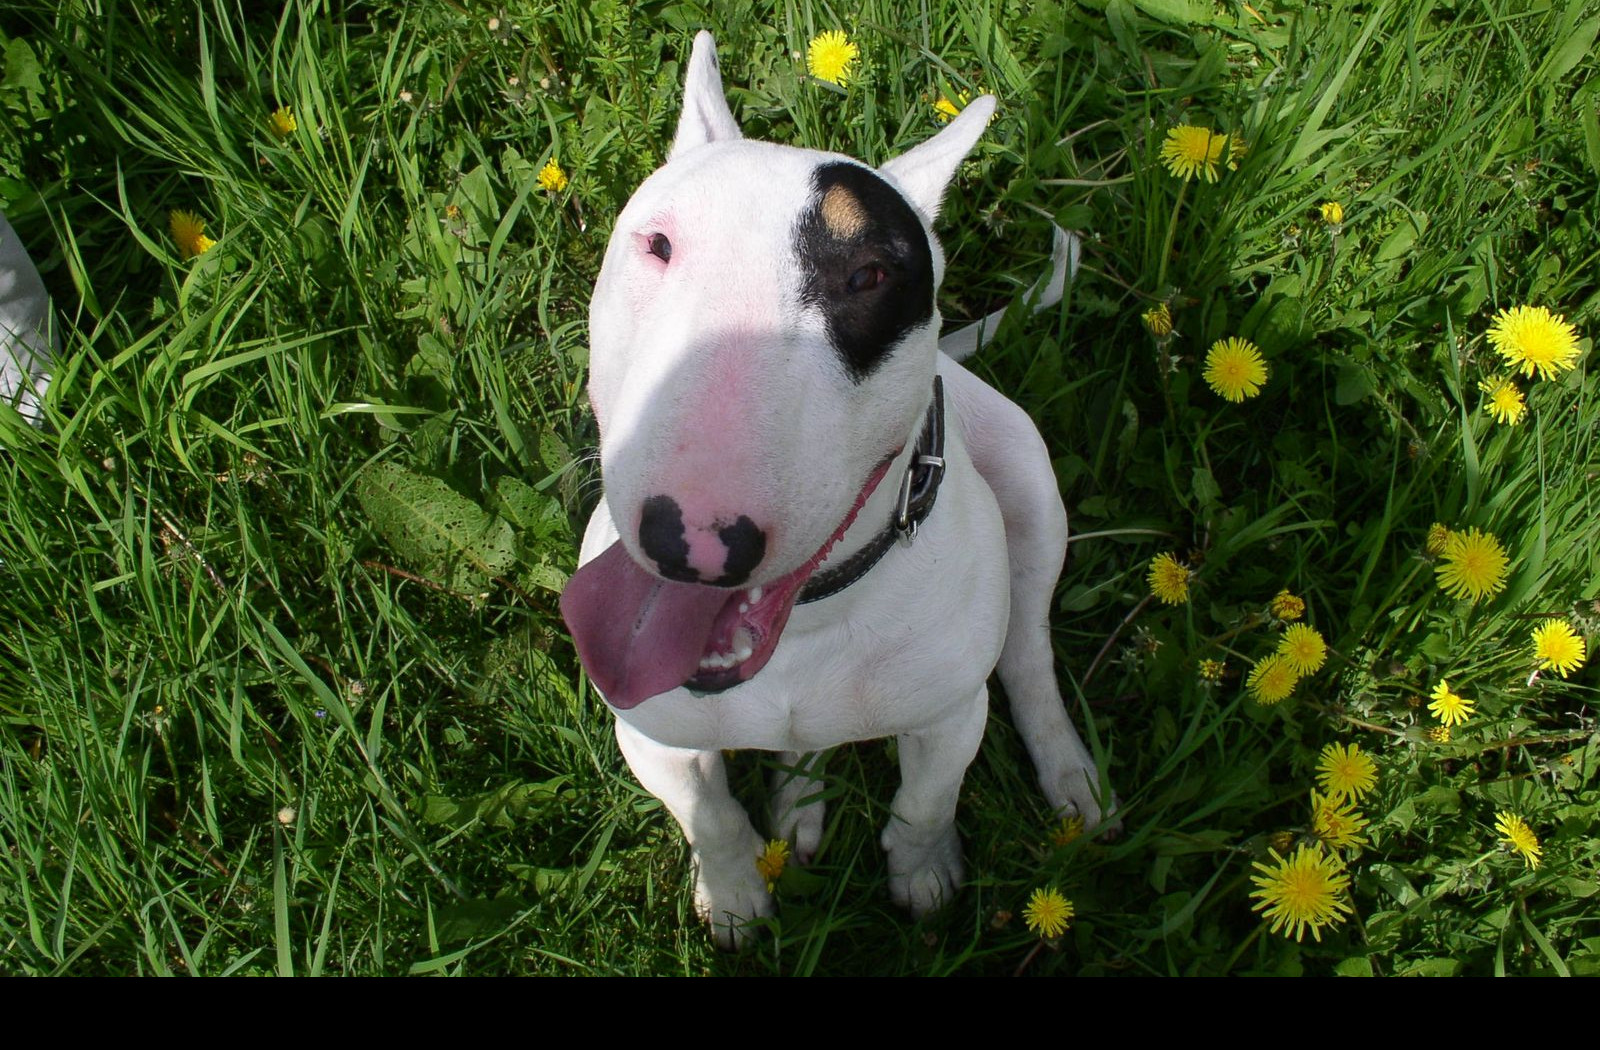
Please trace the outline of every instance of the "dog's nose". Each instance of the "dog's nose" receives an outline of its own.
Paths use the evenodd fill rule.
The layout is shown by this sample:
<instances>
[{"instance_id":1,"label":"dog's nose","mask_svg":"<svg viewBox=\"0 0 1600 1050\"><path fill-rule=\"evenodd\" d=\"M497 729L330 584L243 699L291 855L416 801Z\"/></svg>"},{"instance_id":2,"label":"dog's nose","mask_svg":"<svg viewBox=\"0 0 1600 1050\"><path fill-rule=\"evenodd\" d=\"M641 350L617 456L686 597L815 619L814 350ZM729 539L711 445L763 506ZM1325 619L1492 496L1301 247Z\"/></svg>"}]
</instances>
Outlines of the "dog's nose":
<instances>
[{"instance_id":1,"label":"dog's nose","mask_svg":"<svg viewBox=\"0 0 1600 1050\"><path fill-rule=\"evenodd\" d=\"M656 562L660 574L669 579L685 582L698 582L731 587L743 584L763 559L766 548L766 533L747 515L739 515L730 522L719 518L706 527L686 526L680 505L670 496L654 495L644 501L639 528L639 545L646 555Z\"/></svg>"}]
</instances>

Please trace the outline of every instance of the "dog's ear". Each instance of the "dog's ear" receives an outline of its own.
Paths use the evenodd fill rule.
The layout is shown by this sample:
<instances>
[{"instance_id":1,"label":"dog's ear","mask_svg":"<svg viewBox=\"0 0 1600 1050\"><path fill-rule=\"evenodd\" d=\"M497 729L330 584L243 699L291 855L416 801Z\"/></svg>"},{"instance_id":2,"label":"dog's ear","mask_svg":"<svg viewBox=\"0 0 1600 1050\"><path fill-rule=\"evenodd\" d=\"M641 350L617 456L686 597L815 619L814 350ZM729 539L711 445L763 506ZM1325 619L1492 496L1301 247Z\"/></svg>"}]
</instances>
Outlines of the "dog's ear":
<instances>
[{"instance_id":1,"label":"dog's ear","mask_svg":"<svg viewBox=\"0 0 1600 1050\"><path fill-rule=\"evenodd\" d=\"M709 142L740 139L741 132L728 107L722 90L720 68L712 35L702 30L695 37L685 83L683 108L672 147L668 156L669 162L690 149Z\"/></svg>"},{"instance_id":2,"label":"dog's ear","mask_svg":"<svg viewBox=\"0 0 1600 1050\"><path fill-rule=\"evenodd\" d=\"M996 98L986 95L973 101L935 137L888 161L881 168L923 214L931 225L939 213L943 195L959 164L971 150L986 127L995 109Z\"/></svg>"}]
</instances>

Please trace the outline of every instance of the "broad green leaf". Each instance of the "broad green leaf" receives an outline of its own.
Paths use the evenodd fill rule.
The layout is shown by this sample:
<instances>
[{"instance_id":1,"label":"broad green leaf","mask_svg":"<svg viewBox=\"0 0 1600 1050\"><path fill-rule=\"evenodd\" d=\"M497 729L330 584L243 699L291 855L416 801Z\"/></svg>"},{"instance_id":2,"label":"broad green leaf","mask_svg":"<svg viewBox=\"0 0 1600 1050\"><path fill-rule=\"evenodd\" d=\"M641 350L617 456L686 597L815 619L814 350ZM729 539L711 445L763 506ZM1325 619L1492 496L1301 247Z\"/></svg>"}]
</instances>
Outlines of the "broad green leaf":
<instances>
[{"instance_id":1,"label":"broad green leaf","mask_svg":"<svg viewBox=\"0 0 1600 1050\"><path fill-rule=\"evenodd\" d=\"M391 463L379 463L368 468L356 485L357 499L375 527L402 558L425 573L458 590L480 587L488 578L503 574L515 561L514 532L510 524L456 492L439 479L417 474Z\"/></svg>"},{"instance_id":2,"label":"broad green leaf","mask_svg":"<svg viewBox=\"0 0 1600 1050\"><path fill-rule=\"evenodd\" d=\"M1202 509L1208 509L1217 505L1221 495L1221 489L1210 470L1202 466L1196 466L1192 473L1192 492L1197 502Z\"/></svg>"},{"instance_id":3,"label":"broad green leaf","mask_svg":"<svg viewBox=\"0 0 1600 1050\"><path fill-rule=\"evenodd\" d=\"M1584 139L1586 157L1591 167L1596 173L1600 175L1600 99L1592 100L1580 113Z\"/></svg>"},{"instance_id":4,"label":"broad green leaf","mask_svg":"<svg viewBox=\"0 0 1600 1050\"><path fill-rule=\"evenodd\" d=\"M1587 20L1569 35L1547 60L1545 68L1539 72L1547 75L1551 81L1558 81L1592 53L1596 38L1600 33L1600 14Z\"/></svg>"},{"instance_id":5,"label":"broad green leaf","mask_svg":"<svg viewBox=\"0 0 1600 1050\"><path fill-rule=\"evenodd\" d=\"M11 40L6 46L4 53L4 73L0 80L0 90L11 89L25 91L36 95L44 93L41 79L42 69L27 39L19 37Z\"/></svg>"},{"instance_id":6,"label":"broad green leaf","mask_svg":"<svg viewBox=\"0 0 1600 1050\"><path fill-rule=\"evenodd\" d=\"M1348 405L1353 404L1369 396L1375 388L1372 377L1366 369L1358 365L1351 364L1340 367L1335 388L1335 402L1340 405Z\"/></svg>"},{"instance_id":7,"label":"broad green leaf","mask_svg":"<svg viewBox=\"0 0 1600 1050\"><path fill-rule=\"evenodd\" d=\"M528 533L528 538L536 548L544 548L554 542L568 540L569 530L566 515L559 501L515 477L505 475L495 483L496 511L510 521L515 527Z\"/></svg>"},{"instance_id":8,"label":"broad green leaf","mask_svg":"<svg viewBox=\"0 0 1600 1050\"><path fill-rule=\"evenodd\" d=\"M1209 3L1201 3L1196 0L1132 0L1134 6L1147 15L1160 21L1176 25L1210 24L1213 20L1213 5Z\"/></svg>"},{"instance_id":9,"label":"broad green leaf","mask_svg":"<svg viewBox=\"0 0 1600 1050\"><path fill-rule=\"evenodd\" d=\"M426 797L422 819L425 823L460 828L475 822L502 828L512 827L570 795L566 775L540 782L512 782L486 793L460 798L432 795Z\"/></svg>"},{"instance_id":10,"label":"broad green leaf","mask_svg":"<svg viewBox=\"0 0 1600 1050\"><path fill-rule=\"evenodd\" d=\"M1373 968L1369 958L1362 956L1356 956L1341 960L1334 968L1334 973L1339 976L1350 977L1373 977Z\"/></svg>"},{"instance_id":11,"label":"broad green leaf","mask_svg":"<svg viewBox=\"0 0 1600 1050\"><path fill-rule=\"evenodd\" d=\"M406 372L408 376L428 376L441 379L448 379L451 374L453 353L452 349L444 339L431 332L424 332L417 337L417 350L407 363Z\"/></svg>"},{"instance_id":12,"label":"broad green leaf","mask_svg":"<svg viewBox=\"0 0 1600 1050\"><path fill-rule=\"evenodd\" d=\"M540 563L529 567L518 576L519 583L534 586L558 594L563 591L568 580L568 574L556 566L545 563Z\"/></svg>"}]
</instances>

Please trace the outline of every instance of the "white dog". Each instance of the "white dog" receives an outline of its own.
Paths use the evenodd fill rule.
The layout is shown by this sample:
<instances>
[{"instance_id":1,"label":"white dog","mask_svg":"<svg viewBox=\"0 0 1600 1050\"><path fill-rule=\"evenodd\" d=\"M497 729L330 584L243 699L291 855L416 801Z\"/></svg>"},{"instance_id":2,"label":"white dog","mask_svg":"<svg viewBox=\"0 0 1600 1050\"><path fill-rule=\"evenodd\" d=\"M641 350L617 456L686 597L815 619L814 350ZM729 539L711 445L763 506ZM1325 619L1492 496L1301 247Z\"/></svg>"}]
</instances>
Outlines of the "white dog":
<instances>
[{"instance_id":1,"label":"white dog","mask_svg":"<svg viewBox=\"0 0 1600 1050\"><path fill-rule=\"evenodd\" d=\"M800 803L819 790L813 753L846 742L896 735L902 779L884 835L894 899L919 915L952 898L963 872L954 816L960 784L986 727L988 674L997 667L1050 806L1096 826L1112 800L1064 709L1054 674L1047 618L1067 539L1067 521L1044 444L1028 415L940 351L936 297L945 261L931 230L947 183L988 122L995 100L981 97L931 140L875 170L847 157L743 139L723 97L713 40L701 32L689 63L682 116L667 164L645 181L618 218L592 299L590 396L600 430L604 499L591 518L562 607L587 673L615 711L619 746L641 783L673 812L693 849L697 908L723 945L737 941L740 923L773 910L756 862L764 841L728 790L721 749L755 748L781 752L786 766L807 771L778 785L772 828L806 862L822 837L823 805Z\"/></svg>"}]
</instances>

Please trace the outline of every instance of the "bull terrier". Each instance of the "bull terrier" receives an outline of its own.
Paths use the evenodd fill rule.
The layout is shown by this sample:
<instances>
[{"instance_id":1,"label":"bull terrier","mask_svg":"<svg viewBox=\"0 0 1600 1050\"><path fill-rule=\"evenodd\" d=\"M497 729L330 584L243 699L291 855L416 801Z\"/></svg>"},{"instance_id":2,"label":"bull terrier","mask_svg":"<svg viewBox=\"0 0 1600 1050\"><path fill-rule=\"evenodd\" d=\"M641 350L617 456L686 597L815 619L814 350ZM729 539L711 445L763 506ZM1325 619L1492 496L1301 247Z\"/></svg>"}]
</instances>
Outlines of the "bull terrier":
<instances>
[{"instance_id":1,"label":"bull terrier","mask_svg":"<svg viewBox=\"0 0 1600 1050\"><path fill-rule=\"evenodd\" d=\"M604 497L589 522L561 607L587 674L614 712L619 748L641 783L673 813L692 848L696 908L725 947L742 939L741 925L774 909L756 860L765 843L727 787L723 749L779 751L784 768L774 792L772 828L804 863L816 852L824 828L816 753L846 742L896 736L902 780L883 834L893 898L918 916L951 899L963 879L961 848L954 821L959 788L986 726L989 675L996 667L1050 807L1093 828L1111 813L1113 799L1067 715L1057 686L1047 620L1067 541L1067 519L1045 445L1028 415L941 350L936 299L945 259L932 230L948 182L987 124L996 100L980 97L933 138L876 169L845 156L744 139L725 101L713 40L702 31L689 60L683 109L667 162L641 185L617 220L592 297L589 394L599 430ZM982 339L958 332L945 346L970 350Z\"/></svg>"}]
</instances>

